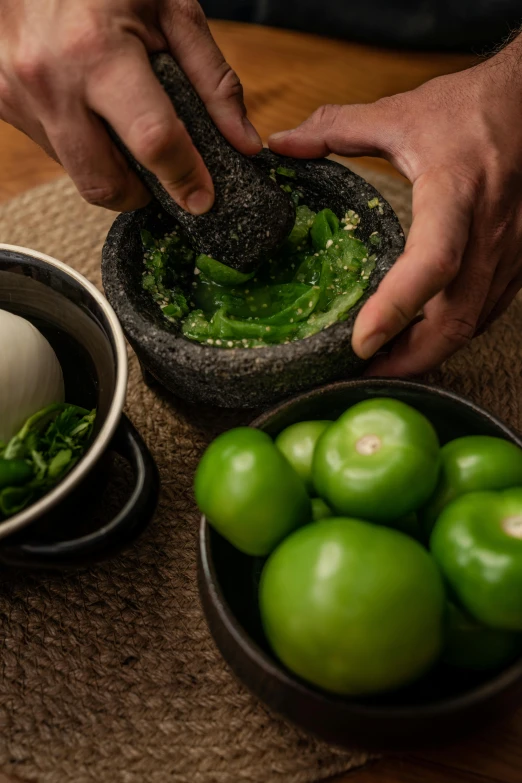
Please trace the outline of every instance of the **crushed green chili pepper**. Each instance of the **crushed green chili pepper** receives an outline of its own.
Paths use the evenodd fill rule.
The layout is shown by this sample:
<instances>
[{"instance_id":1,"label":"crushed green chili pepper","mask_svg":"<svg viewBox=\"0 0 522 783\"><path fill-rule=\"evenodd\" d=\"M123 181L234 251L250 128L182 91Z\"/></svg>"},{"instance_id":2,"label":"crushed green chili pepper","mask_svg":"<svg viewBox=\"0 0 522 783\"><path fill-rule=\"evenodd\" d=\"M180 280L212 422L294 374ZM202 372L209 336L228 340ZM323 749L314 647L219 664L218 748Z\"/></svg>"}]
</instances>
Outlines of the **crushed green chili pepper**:
<instances>
[{"instance_id":1,"label":"crushed green chili pepper","mask_svg":"<svg viewBox=\"0 0 522 783\"><path fill-rule=\"evenodd\" d=\"M296 171L293 169L286 167L281 166L275 169L275 173L281 176L292 178L296 178Z\"/></svg>"},{"instance_id":2,"label":"crushed green chili pepper","mask_svg":"<svg viewBox=\"0 0 522 783\"><path fill-rule=\"evenodd\" d=\"M19 512L52 489L74 466L87 450L93 430L96 414L95 410L88 410L71 404L57 403L49 406L36 413L27 420L20 431L6 444L0 443L0 520Z\"/></svg>"},{"instance_id":3,"label":"crushed green chili pepper","mask_svg":"<svg viewBox=\"0 0 522 783\"><path fill-rule=\"evenodd\" d=\"M361 219L352 209L340 220L331 209L324 209L317 213L299 202L302 194L295 190L291 193L297 203L294 227L278 252L255 273L246 276L207 256L197 256L179 227L160 239L143 230L144 261L143 287L158 304L169 321L180 324L183 335L191 340L223 348L252 348L304 339L348 317L351 310L363 295L375 265L376 254L370 255L367 246L354 235ZM295 171L281 167L272 172L273 176L294 177ZM378 247L379 242L374 238L370 244Z\"/></svg>"}]
</instances>

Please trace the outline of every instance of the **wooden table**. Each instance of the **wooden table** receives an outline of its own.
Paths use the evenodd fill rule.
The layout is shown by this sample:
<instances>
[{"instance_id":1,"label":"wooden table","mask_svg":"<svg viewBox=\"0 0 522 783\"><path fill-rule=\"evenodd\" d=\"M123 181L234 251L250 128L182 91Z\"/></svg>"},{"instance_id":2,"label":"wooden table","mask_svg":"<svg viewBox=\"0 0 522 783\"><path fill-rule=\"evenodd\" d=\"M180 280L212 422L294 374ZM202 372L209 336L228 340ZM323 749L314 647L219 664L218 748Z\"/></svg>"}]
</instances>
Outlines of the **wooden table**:
<instances>
[{"instance_id":1,"label":"wooden table","mask_svg":"<svg viewBox=\"0 0 522 783\"><path fill-rule=\"evenodd\" d=\"M470 57L455 55L419 54L387 51L300 34L224 22L212 23L213 32L228 59L243 81L250 118L265 140L270 133L295 126L319 106L326 103L370 102L384 96L410 89L435 76L464 68L472 61ZM335 783L494 783L520 783L522 779L522 711L505 725L484 732L482 736L435 752L377 762L338 779ZM62 175L63 171L26 137L0 122L0 200L5 200L24 190ZM367 163L381 169L392 170L386 162L364 159Z\"/></svg>"}]
</instances>

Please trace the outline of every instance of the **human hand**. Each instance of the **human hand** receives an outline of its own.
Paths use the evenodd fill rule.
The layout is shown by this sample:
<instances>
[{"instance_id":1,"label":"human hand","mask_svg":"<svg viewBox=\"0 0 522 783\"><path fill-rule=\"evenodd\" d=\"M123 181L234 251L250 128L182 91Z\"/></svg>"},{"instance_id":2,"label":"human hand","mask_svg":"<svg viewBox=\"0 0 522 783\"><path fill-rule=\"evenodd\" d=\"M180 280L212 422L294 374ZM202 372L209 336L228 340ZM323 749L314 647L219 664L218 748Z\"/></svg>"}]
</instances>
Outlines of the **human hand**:
<instances>
[{"instance_id":1,"label":"human hand","mask_svg":"<svg viewBox=\"0 0 522 783\"><path fill-rule=\"evenodd\" d=\"M211 208L215 194L209 172L150 67L148 53L169 50L188 76L220 130L237 149L248 156L261 150L261 141L246 117L240 82L215 44L197 0L15 0L0 0L0 117L30 136L66 169L83 197L91 203L124 212L145 205L151 197L112 142L102 120L106 120L139 162L153 173L180 206L197 215Z\"/></svg>"},{"instance_id":2,"label":"human hand","mask_svg":"<svg viewBox=\"0 0 522 783\"><path fill-rule=\"evenodd\" d=\"M370 155L388 158L413 184L413 222L404 252L362 309L355 323L352 342L355 352L365 360L404 329L388 355L375 360L368 371L375 375L411 375L435 368L503 312L522 285L522 95L522 36L494 57L469 70L432 80L417 89L366 105L324 106L296 129L272 136L268 144L275 152L294 157L320 157L333 153L349 156ZM422 308L425 318L412 323Z\"/></svg>"}]
</instances>

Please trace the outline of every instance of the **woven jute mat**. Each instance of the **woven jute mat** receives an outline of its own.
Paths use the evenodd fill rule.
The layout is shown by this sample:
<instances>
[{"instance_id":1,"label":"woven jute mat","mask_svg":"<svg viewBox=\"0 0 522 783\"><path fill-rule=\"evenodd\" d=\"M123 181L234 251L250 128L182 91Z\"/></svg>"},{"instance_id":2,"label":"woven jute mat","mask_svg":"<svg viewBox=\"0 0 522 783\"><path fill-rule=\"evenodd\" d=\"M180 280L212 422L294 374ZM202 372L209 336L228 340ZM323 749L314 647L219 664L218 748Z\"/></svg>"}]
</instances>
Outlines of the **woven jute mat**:
<instances>
[{"instance_id":1,"label":"woven jute mat","mask_svg":"<svg viewBox=\"0 0 522 783\"><path fill-rule=\"evenodd\" d=\"M115 559L80 572L64 574L12 574L0 582L1 671L0 682L0 772L38 783L280 783L305 783L322 780L365 763L366 754L345 752L320 744L273 716L234 680L213 645L200 610L196 585L196 551L198 516L192 496L192 476L205 444L219 431L250 418L217 411L201 411L180 402L158 396L145 386L132 353L127 411L154 454L161 473L162 489L158 512L148 531L131 549ZM31 247L65 261L100 286L100 253L113 214L84 204L67 178L27 193L0 208L0 241ZM466 394L522 430L520 398L522 304L518 301L487 335L474 342L430 380ZM401 181L367 171L366 176L390 200L407 230L410 220L410 188Z\"/></svg>"}]
</instances>

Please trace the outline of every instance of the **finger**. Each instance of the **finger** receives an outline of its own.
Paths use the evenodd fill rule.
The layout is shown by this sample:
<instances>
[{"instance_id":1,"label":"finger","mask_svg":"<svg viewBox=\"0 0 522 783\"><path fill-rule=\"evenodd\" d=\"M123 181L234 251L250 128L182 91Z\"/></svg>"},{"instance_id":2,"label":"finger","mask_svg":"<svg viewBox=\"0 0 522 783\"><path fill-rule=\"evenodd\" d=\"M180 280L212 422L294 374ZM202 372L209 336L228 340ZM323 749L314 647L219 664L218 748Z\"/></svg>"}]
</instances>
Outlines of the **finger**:
<instances>
[{"instance_id":1,"label":"finger","mask_svg":"<svg viewBox=\"0 0 522 783\"><path fill-rule=\"evenodd\" d=\"M489 327L495 321L505 312L515 297L522 288L522 275L517 275L508 285L493 307L491 309L485 318L481 320L477 331L477 335L484 333Z\"/></svg>"},{"instance_id":2,"label":"finger","mask_svg":"<svg viewBox=\"0 0 522 783\"><path fill-rule=\"evenodd\" d=\"M214 188L209 174L185 127L176 115L172 104L153 72L143 47L138 45L124 51L101 65L93 74L88 85L87 94L89 105L100 115L105 118L135 158L147 169L156 175L162 185L182 208L195 215L203 214L211 208L214 200Z\"/></svg>"},{"instance_id":3,"label":"finger","mask_svg":"<svg viewBox=\"0 0 522 783\"><path fill-rule=\"evenodd\" d=\"M470 340L474 335L476 323L475 318L462 315L446 320L440 317L426 318L406 331L402 337L395 343L390 353L386 356L378 357L370 366L366 374L375 377L401 377L418 375L436 368L446 359Z\"/></svg>"},{"instance_id":4,"label":"finger","mask_svg":"<svg viewBox=\"0 0 522 783\"><path fill-rule=\"evenodd\" d=\"M495 275L488 293L478 321L479 329L481 329L482 325L489 321L490 316L496 309L498 303L508 288L518 276L516 271L517 267L516 260L511 257L504 258L498 266Z\"/></svg>"},{"instance_id":5,"label":"finger","mask_svg":"<svg viewBox=\"0 0 522 783\"><path fill-rule=\"evenodd\" d=\"M444 174L431 175L427 173L418 179L413 188L413 221L405 250L381 283L377 291L363 307L356 320L352 338L353 349L361 358L368 359L383 345L401 331L414 318L427 302L448 285L457 276L468 239L471 219L471 204L456 181Z\"/></svg>"},{"instance_id":6,"label":"finger","mask_svg":"<svg viewBox=\"0 0 522 783\"><path fill-rule=\"evenodd\" d=\"M116 149L100 119L78 103L68 108L67 115L67 122L49 121L47 131L50 142L83 198L90 203L121 212L133 210L146 205L150 200L151 196L139 179L130 169L120 152Z\"/></svg>"},{"instance_id":7,"label":"finger","mask_svg":"<svg viewBox=\"0 0 522 783\"><path fill-rule=\"evenodd\" d=\"M170 47L179 64L204 102L210 115L223 134L231 144L244 154L251 155L258 153L262 147L261 139L247 117L243 96L243 91L239 78L227 62L212 36L200 5L196 2L186 2L179 8L173 4L168 4L162 26Z\"/></svg>"},{"instance_id":8,"label":"finger","mask_svg":"<svg viewBox=\"0 0 522 783\"><path fill-rule=\"evenodd\" d=\"M424 308L425 318L405 331L404 335L397 340L388 356L376 359L369 369L370 375L415 375L434 369L467 343L476 335L479 319L497 264L487 240L482 236L475 236L470 242L463 261L461 272L452 283L429 302Z\"/></svg>"},{"instance_id":9,"label":"finger","mask_svg":"<svg viewBox=\"0 0 522 783\"><path fill-rule=\"evenodd\" d=\"M391 99L365 105L323 105L297 128L271 135L268 141L270 148L277 153L294 157L303 157L318 158L334 153L347 156L369 155L376 156L388 156L399 143L400 133L397 121L396 102Z\"/></svg>"}]
</instances>

